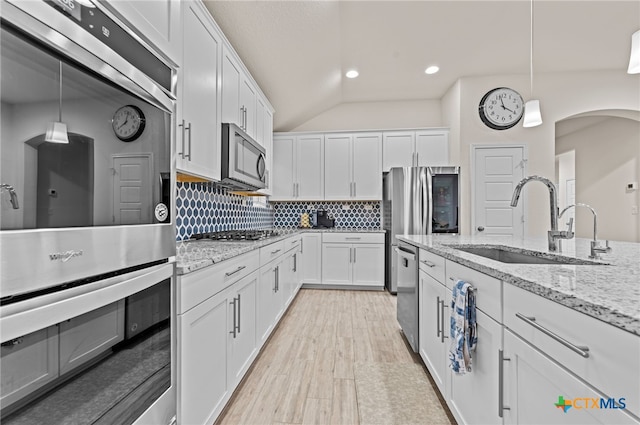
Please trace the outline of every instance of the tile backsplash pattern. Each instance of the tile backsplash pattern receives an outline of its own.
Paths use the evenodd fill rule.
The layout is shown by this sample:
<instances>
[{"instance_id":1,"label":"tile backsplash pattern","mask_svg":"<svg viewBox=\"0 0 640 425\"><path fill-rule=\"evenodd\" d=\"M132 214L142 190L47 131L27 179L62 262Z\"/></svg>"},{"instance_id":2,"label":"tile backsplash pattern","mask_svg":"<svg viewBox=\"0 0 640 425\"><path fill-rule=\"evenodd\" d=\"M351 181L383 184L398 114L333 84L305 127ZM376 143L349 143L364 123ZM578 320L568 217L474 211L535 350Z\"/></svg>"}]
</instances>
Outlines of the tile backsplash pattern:
<instances>
[{"instance_id":1,"label":"tile backsplash pattern","mask_svg":"<svg viewBox=\"0 0 640 425\"><path fill-rule=\"evenodd\" d=\"M376 201L350 202L337 202L319 201L317 202L273 202L270 204L274 210L274 228L281 228L298 227L300 223L300 217L302 213L309 212L320 209L328 210L328 214L332 214L335 219L335 224L336 228L370 229L377 229L381 227L381 202Z\"/></svg>"},{"instance_id":2,"label":"tile backsplash pattern","mask_svg":"<svg viewBox=\"0 0 640 425\"><path fill-rule=\"evenodd\" d=\"M274 210L268 203L266 208L262 205L256 205L251 197L247 197L231 194L227 190L213 183L195 183L177 182L176 208L177 212L176 223L176 237L177 241L189 239L193 233L199 233L230 230L247 230L273 228Z\"/></svg>"}]
</instances>

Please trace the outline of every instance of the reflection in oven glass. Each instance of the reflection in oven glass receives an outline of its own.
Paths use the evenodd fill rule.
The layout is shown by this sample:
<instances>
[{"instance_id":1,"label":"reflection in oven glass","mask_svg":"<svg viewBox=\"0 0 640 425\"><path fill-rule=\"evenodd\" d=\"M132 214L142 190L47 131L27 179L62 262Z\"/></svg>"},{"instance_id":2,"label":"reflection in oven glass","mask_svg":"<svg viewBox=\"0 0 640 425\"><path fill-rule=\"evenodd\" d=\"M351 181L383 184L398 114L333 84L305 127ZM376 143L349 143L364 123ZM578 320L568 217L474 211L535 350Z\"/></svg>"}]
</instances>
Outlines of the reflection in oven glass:
<instances>
[{"instance_id":1,"label":"reflection in oven glass","mask_svg":"<svg viewBox=\"0 0 640 425\"><path fill-rule=\"evenodd\" d=\"M132 424L171 384L171 325L169 317L169 279L140 293L69 320L2 344L2 425L41 424ZM128 328L133 328L134 332L125 332L125 323ZM129 314L130 305L138 314Z\"/></svg>"}]
</instances>

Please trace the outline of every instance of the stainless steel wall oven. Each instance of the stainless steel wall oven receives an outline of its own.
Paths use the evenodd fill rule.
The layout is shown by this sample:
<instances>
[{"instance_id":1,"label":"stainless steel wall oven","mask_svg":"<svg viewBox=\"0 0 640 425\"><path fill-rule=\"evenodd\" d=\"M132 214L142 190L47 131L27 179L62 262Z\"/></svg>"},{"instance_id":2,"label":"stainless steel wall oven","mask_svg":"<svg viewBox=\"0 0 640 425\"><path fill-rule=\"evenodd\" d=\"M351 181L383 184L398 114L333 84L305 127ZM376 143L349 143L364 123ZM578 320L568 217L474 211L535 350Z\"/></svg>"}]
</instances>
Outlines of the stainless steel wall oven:
<instances>
[{"instance_id":1,"label":"stainless steel wall oven","mask_svg":"<svg viewBox=\"0 0 640 425\"><path fill-rule=\"evenodd\" d=\"M176 348L173 327L175 228L171 211L175 201L175 162L173 152L176 66L150 47L112 11L99 2L67 0L1 1L1 17L0 252L0 322L2 382L0 397L2 423L29 419L49 423L169 423L175 414L175 375L171 360Z\"/></svg>"}]
</instances>

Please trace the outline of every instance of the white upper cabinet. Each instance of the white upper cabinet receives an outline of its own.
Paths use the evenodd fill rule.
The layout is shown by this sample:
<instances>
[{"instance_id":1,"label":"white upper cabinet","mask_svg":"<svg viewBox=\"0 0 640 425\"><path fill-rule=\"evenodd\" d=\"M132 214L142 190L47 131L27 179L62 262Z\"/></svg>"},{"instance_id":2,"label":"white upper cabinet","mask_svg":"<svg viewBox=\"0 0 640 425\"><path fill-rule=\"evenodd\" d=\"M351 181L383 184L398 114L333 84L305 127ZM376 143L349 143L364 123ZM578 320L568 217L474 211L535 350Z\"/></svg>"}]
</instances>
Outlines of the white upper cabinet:
<instances>
[{"instance_id":1,"label":"white upper cabinet","mask_svg":"<svg viewBox=\"0 0 640 425\"><path fill-rule=\"evenodd\" d=\"M222 52L222 38L210 15L199 2L184 2L184 40L183 65L180 73L181 89L177 118L178 125L176 142L177 158L177 170L209 179L220 180L220 103L217 83L218 77L218 66Z\"/></svg>"},{"instance_id":2,"label":"white upper cabinet","mask_svg":"<svg viewBox=\"0 0 640 425\"><path fill-rule=\"evenodd\" d=\"M295 136L276 136L273 140L273 188L271 200L324 200L324 134L306 134Z\"/></svg>"},{"instance_id":3,"label":"white upper cabinet","mask_svg":"<svg viewBox=\"0 0 640 425\"><path fill-rule=\"evenodd\" d=\"M391 168L396 167L419 166L436 166L449 165L448 130L434 129L432 130L400 131L383 132L383 170L387 171Z\"/></svg>"},{"instance_id":4,"label":"white upper cabinet","mask_svg":"<svg viewBox=\"0 0 640 425\"><path fill-rule=\"evenodd\" d=\"M265 148L266 154L266 164L265 178L266 188L259 191L261 193L271 196L273 184L272 180L273 174L273 162L274 158L273 149L273 114L267 102L260 96L258 96L256 104L257 105L256 114L256 129L257 141Z\"/></svg>"},{"instance_id":5,"label":"white upper cabinet","mask_svg":"<svg viewBox=\"0 0 640 425\"><path fill-rule=\"evenodd\" d=\"M222 121L225 123L234 123L244 130L248 135L255 139L261 138L257 133L257 90L251 78L245 73L240 64L231 50L225 46L222 61Z\"/></svg>"},{"instance_id":6,"label":"white upper cabinet","mask_svg":"<svg viewBox=\"0 0 640 425\"><path fill-rule=\"evenodd\" d=\"M110 0L109 4L118 14L122 16L129 26L136 29L142 39L177 65L181 65L182 55L181 0L156 0L138 1Z\"/></svg>"},{"instance_id":7,"label":"white upper cabinet","mask_svg":"<svg viewBox=\"0 0 640 425\"><path fill-rule=\"evenodd\" d=\"M351 133L349 134L325 134L325 200L382 200L382 133Z\"/></svg>"}]
</instances>

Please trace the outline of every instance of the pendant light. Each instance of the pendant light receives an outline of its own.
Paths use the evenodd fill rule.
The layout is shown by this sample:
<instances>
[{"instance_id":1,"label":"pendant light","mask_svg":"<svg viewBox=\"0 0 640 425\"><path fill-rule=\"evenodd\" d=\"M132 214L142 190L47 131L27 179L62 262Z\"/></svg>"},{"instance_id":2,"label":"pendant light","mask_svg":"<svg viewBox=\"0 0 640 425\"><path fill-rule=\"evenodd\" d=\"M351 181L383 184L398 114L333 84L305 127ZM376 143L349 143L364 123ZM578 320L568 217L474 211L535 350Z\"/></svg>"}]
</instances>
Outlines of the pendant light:
<instances>
[{"instance_id":1,"label":"pendant light","mask_svg":"<svg viewBox=\"0 0 640 425\"><path fill-rule=\"evenodd\" d=\"M51 122L48 127L45 136L45 142L64 144L68 144L69 142L66 124L62 122L62 60L59 63L59 118L58 122Z\"/></svg>"},{"instance_id":2,"label":"pendant light","mask_svg":"<svg viewBox=\"0 0 640 425\"><path fill-rule=\"evenodd\" d=\"M539 100L530 100L526 102L524 109L524 118L523 127L534 127L542 124L542 121ZM530 5L530 96L533 97L533 43L534 37L533 4L533 0L531 0Z\"/></svg>"},{"instance_id":3,"label":"pendant light","mask_svg":"<svg viewBox=\"0 0 640 425\"><path fill-rule=\"evenodd\" d=\"M640 29L632 35L632 39L630 59L629 65L627 73L632 74L640 74Z\"/></svg>"}]
</instances>

